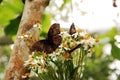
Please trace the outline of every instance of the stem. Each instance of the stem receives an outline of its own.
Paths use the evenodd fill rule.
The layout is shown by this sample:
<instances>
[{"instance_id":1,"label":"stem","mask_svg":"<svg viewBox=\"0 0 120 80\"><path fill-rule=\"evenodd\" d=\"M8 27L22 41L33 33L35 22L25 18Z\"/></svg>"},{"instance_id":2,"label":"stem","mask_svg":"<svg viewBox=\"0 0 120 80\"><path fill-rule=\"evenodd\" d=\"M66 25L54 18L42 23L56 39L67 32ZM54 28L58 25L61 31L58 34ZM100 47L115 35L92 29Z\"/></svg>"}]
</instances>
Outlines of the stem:
<instances>
[{"instance_id":1,"label":"stem","mask_svg":"<svg viewBox=\"0 0 120 80\"><path fill-rule=\"evenodd\" d=\"M72 49L67 52L70 53L71 53L75 50L81 46L81 44L78 44L77 46Z\"/></svg>"}]
</instances>

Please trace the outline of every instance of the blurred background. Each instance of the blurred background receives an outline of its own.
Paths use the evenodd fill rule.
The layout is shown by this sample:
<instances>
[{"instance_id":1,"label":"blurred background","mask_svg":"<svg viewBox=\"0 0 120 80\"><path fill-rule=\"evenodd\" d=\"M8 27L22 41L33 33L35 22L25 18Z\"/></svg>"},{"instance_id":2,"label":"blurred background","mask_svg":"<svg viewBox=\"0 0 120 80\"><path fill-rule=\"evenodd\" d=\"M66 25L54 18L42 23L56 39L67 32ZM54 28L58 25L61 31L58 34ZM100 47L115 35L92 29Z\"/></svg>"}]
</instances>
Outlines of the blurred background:
<instances>
[{"instance_id":1,"label":"blurred background","mask_svg":"<svg viewBox=\"0 0 120 80\"><path fill-rule=\"evenodd\" d=\"M62 29L63 28L69 28L72 23L74 23L76 27L76 28L80 28L88 31L94 36L99 38L99 42L95 47L95 51L93 55L89 58L87 59L85 68L84 69L83 73L82 80L120 80L120 0L50 0L50 4L49 5L46 9L43 16L42 23L42 29L40 32L40 39L42 36L42 38L46 37L47 32L51 24L56 23L60 23ZM24 3L20 0L0 0L0 80L2 80L4 76L5 70L7 66L11 53L12 49L14 45L14 41L15 41L18 28L22 14L24 6Z\"/></svg>"}]
</instances>

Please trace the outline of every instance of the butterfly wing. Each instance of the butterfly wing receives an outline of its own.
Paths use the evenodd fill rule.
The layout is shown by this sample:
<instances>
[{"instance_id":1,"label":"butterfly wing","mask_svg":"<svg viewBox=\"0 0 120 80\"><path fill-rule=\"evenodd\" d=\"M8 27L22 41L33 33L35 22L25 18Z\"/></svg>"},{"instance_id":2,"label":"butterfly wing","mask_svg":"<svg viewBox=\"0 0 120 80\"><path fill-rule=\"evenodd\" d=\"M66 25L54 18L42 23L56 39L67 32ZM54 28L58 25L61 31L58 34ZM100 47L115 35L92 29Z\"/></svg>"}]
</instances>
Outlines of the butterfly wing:
<instances>
[{"instance_id":1,"label":"butterfly wing","mask_svg":"<svg viewBox=\"0 0 120 80\"><path fill-rule=\"evenodd\" d=\"M60 32L60 24L56 23L54 24L50 27L50 28L48 32L48 42L52 44L54 47L54 45L59 46L61 43L62 39L60 35L59 36Z\"/></svg>"},{"instance_id":2,"label":"butterfly wing","mask_svg":"<svg viewBox=\"0 0 120 80\"><path fill-rule=\"evenodd\" d=\"M47 53L51 53L61 44L62 38L59 34L60 34L60 25L58 23L54 23L56 24L53 24L50 28L48 32L48 36L47 39L43 40L40 40L35 43L32 45L32 49L30 50L34 51L38 51L42 52L43 51Z\"/></svg>"},{"instance_id":3,"label":"butterfly wing","mask_svg":"<svg viewBox=\"0 0 120 80\"><path fill-rule=\"evenodd\" d=\"M41 52L44 48L45 40L41 40L36 42L32 45L31 49L32 53L34 51L40 51Z\"/></svg>"},{"instance_id":4,"label":"butterfly wing","mask_svg":"<svg viewBox=\"0 0 120 80\"><path fill-rule=\"evenodd\" d=\"M60 24L56 23L54 24L50 27L50 28L48 32L48 38L52 37L56 35L60 34Z\"/></svg>"},{"instance_id":5,"label":"butterfly wing","mask_svg":"<svg viewBox=\"0 0 120 80\"><path fill-rule=\"evenodd\" d=\"M75 33L76 33L76 31L74 23L72 23L72 25L70 27L69 34L71 35Z\"/></svg>"}]
</instances>

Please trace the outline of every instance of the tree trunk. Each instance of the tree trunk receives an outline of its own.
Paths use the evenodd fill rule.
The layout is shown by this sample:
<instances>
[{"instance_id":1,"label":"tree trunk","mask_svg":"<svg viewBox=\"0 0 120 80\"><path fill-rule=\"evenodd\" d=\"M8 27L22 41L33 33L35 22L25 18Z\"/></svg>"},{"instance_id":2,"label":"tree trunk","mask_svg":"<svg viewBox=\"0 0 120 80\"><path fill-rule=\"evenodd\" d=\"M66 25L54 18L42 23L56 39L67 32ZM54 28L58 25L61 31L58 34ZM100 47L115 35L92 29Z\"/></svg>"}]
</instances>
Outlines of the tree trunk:
<instances>
[{"instance_id":1,"label":"tree trunk","mask_svg":"<svg viewBox=\"0 0 120 80\"><path fill-rule=\"evenodd\" d=\"M5 74L4 80L22 80L22 75L24 75L25 71L24 65L23 65L25 60L29 59L28 58L28 55L31 53L30 48L33 43L37 41L38 41L39 33L39 29L35 27L33 27L34 24L39 22L40 24L41 22L42 14L43 14L45 7L49 4L49 0L26 0L25 3L24 11L23 14L19 27L16 40L14 44L14 48L13 49L12 54L9 61L8 67ZM23 36L27 35L27 38Z\"/></svg>"}]
</instances>

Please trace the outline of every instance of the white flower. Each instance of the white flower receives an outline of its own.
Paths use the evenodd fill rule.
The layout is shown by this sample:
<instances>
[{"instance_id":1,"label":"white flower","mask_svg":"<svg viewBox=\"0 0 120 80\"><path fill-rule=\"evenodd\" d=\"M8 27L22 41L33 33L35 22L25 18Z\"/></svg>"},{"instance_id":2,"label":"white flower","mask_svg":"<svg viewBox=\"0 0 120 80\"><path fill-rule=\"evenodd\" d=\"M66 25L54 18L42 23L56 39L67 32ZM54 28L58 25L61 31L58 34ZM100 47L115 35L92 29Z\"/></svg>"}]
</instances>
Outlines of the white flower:
<instances>
[{"instance_id":1,"label":"white flower","mask_svg":"<svg viewBox=\"0 0 120 80\"><path fill-rule=\"evenodd\" d=\"M67 37L68 37L72 36L66 31L64 32L62 32L61 35L63 39Z\"/></svg>"},{"instance_id":2,"label":"white flower","mask_svg":"<svg viewBox=\"0 0 120 80\"><path fill-rule=\"evenodd\" d=\"M87 34L89 33L87 31L83 31L79 33L81 37L82 36L83 37Z\"/></svg>"},{"instance_id":3,"label":"white flower","mask_svg":"<svg viewBox=\"0 0 120 80\"><path fill-rule=\"evenodd\" d=\"M77 31L76 33L71 36L74 36L74 38L77 38L79 34Z\"/></svg>"},{"instance_id":4,"label":"white flower","mask_svg":"<svg viewBox=\"0 0 120 80\"><path fill-rule=\"evenodd\" d=\"M89 41L90 44L93 45L96 43L95 40L96 39L90 38Z\"/></svg>"},{"instance_id":5,"label":"white flower","mask_svg":"<svg viewBox=\"0 0 120 80\"><path fill-rule=\"evenodd\" d=\"M18 38L23 39L25 37L23 36L18 36Z\"/></svg>"},{"instance_id":6,"label":"white flower","mask_svg":"<svg viewBox=\"0 0 120 80\"><path fill-rule=\"evenodd\" d=\"M54 70L58 68L54 67L57 66L51 61L59 61L63 62L67 59L62 58L65 56L63 56L64 54L69 52L71 50L77 47L72 54L70 58L72 59L70 60L73 60L74 67L75 66L77 67L79 63L76 62L79 56L77 57L76 55L84 53L87 54L84 56L91 56L91 55L93 52L93 46L96 42L94 38L91 37L90 33L89 33L86 31L77 32L71 35L66 31L62 32L60 34L62 38L62 42L60 46L59 44L59 46L53 53L49 54L46 56L45 56L41 54L40 55L36 53L38 52L32 52L32 55L30 55L28 60L24 62L26 63L23 65L26 65L30 70L31 71L35 72L39 77L39 75L37 74L49 71L50 70L45 67L49 64L52 68L53 66ZM33 27L37 27L41 25L40 24L34 24ZM29 35L25 35L22 37L29 37ZM80 44L82 46L76 47ZM22 77L25 78L25 76Z\"/></svg>"},{"instance_id":7,"label":"white flower","mask_svg":"<svg viewBox=\"0 0 120 80\"><path fill-rule=\"evenodd\" d=\"M27 78L27 76L23 75L22 78Z\"/></svg>"},{"instance_id":8,"label":"white flower","mask_svg":"<svg viewBox=\"0 0 120 80\"><path fill-rule=\"evenodd\" d=\"M41 29L41 27L42 25L38 23L37 23L32 26L35 28Z\"/></svg>"},{"instance_id":9,"label":"white flower","mask_svg":"<svg viewBox=\"0 0 120 80\"><path fill-rule=\"evenodd\" d=\"M43 64L44 64L44 60L42 59L39 61Z\"/></svg>"},{"instance_id":10,"label":"white flower","mask_svg":"<svg viewBox=\"0 0 120 80\"><path fill-rule=\"evenodd\" d=\"M117 42L120 42L120 35L117 35L113 38L115 38Z\"/></svg>"}]
</instances>

